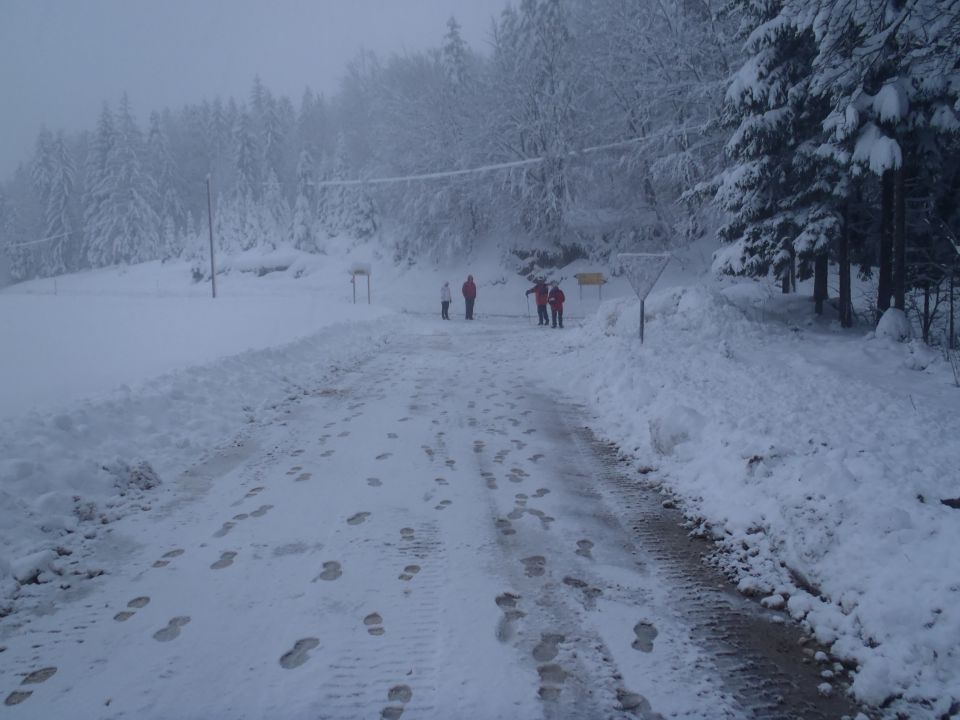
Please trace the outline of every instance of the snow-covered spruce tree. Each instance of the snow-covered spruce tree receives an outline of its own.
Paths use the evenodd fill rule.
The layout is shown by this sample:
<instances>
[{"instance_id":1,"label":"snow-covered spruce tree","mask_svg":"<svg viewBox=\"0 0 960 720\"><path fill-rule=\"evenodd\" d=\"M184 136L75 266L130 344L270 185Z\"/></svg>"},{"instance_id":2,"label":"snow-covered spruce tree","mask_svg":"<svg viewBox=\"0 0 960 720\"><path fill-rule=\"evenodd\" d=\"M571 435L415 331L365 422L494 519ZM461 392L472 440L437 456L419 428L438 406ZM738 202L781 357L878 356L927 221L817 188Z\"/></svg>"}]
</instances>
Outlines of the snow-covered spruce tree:
<instances>
[{"instance_id":1,"label":"snow-covered spruce tree","mask_svg":"<svg viewBox=\"0 0 960 720\"><path fill-rule=\"evenodd\" d=\"M256 244L267 249L273 249L288 240L291 223L291 215L289 206L284 196L276 173L271 169L268 174L262 200L259 206L259 223L260 231L258 240Z\"/></svg>"},{"instance_id":2,"label":"snow-covered spruce tree","mask_svg":"<svg viewBox=\"0 0 960 720\"><path fill-rule=\"evenodd\" d=\"M76 270L83 266L80 251L75 192L76 174L73 158L63 133L59 132L45 149L49 155L43 162L46 167L45 185L40 192L43 203L43 237L50 239L40 245L44 274L54 275Z\"/></svg>"},{"instance_id":3,"label":"snow-covered spruce tree","mask_svg":"<svg viewBox=\"0 0 960 720\"><path fill-rule=\"evenodd\" d=\"M114 138L107 153L103 170L96 189L102 198L88 229L90 236L88 253L92 266L103 266L121 263L138 263L158 257L160 244L160 220L154 210L156 203L156 186L142 164L145 152L142 134L133 116L127 96L123 94L117 114Z\"/></svg>"},{"instance_id":4,"label":"snow-covered spruce tree","mask_svg":"<svg viewBox=\"0 0 960 720\"><path fill-rule=\"evenodd\" d=\"M181 179L169 146L169 141L159 113L154 112L150 114L146 153L146 166L157 187L155 211L163 226L162 259L169 259L179 254L180 249L174 245L178 230L184 228L187 212L180 193ZM172 231L166 226L172 225Z\"/></svg>"},{"instance_id":5,"label":"snow-covered spruce tree","mask_svg":"<svg viewBox=\"0 0 960 720\"><path fill-rule=\"evenodd\" d=\"M41 244L33 241L42 238L43 216L43 207L32 180L30 166L21 163L14 172L13 176L8 184L5 203L4 233L3 238L7 247L11 273L15 280L24 280L39 275L42 270Z\"/></svg>"},{"instance_id":6,"label":"snow-covered spruce tree","mask_svg":"<svg viewBox=\"0 0 960 720\"><path fill-rule=\"evenodd\" d=\"M435 172L484 164L472 141L482 117L477 100L477 59L468 49L459 33L459 25L452 19L448 22L443 49L393 58L378 70L373 105L379 164L383 172L398 176ZM429 259L435 261L468 254L477 238L485 229L481 207L485 198L478 189L485 181L475 175L424 182L402 183L377 188L376 198L385 215L393 219L396 260Z\"/></svg>"},{"instance_id":7,"label":"snow-covered spruce tree","mask_svg":"<svg viewBox=\"0 0 960 720\"><path fill-rule=\"evenodd\" d=\"M308 150L303 150L300 155L297 171L297 193L293 213L291 236L293 247L308 252L314 253L322 250L318 231L316 215L316 190L314 172L314 161Z\"/></svg>"},{"instance_id":8,"label":"snow-covered spruce tree","mask_svg":"<svg viewBox=\"0 0 960 720\"><path fill-rule=\"evenodd\" d=\"M823 123L830 135L827 154L845 169L856 194L878 198L880 222L873 232L873 258L864 269L878 268L877 318L892 304L903 309L912 271L908 265L907 245L916 245L917 231L911 229L907 211L911 205L927 216L911 224L930 224L930 211L949 180L943 175L950 162L944 162L956 135L956 83L950 80L960 61L955 41L960 23L960 4L938 0L876 0L864 3L834 3L818 6L790 0L790 13L799 32L809 29L815 33L818 47L810 91L829 100L833 110Z\"/></svg>"},{"instance_id":9,"label":"snow-covered spruce tree","mask_svg":"<svg viewBox=\"0 0 960 720\"><path fill-rule=\"evenodd\" d=\"M520 219L520 227L527 234L538 237L555 246L563 241L564 214L570 195L567 173L568 154L578 145L577 128L578 94L583 90L574 65L573 40L568 9L564 0L523 0L518 12L507 6L495 29L490 94L492 122L489 127L488 146L498 148L500 160L544 158L542 162L509 175L509 187L515 202L513 214Z\"/></svg>"},{"instance_id":10,"label":"snow-covered spruce tree","mask_svg":"<svg viewBox=\"0 0 960 720\"><path fill-rule=\"evenodd\" d=\"M114 175L116 171L114 148L118 141L114 117L106 101L102 107L87 155L85 171L85 193L82 201L83 209L84 245L85 263L89 266L94 266L96 261L96 253L92 251L98 235L106 224L105 218L112 189L116 182Z\"/></svg>"},{"instance_id":11,"label":"snow-covered spruce tree","mask_svg":"<svg viewBox=\"0 0 960 720\"><path fill-rule=\"evenodd\" d=\"M659 249L698 238L713 221L711 209L698 202L677 201L699 183L719 172L717 148L723 131L714 124L737 51L734 41L735 25L723 10L726 0L705 0L695 3L663 3L652 0L599 0L574 5L578 64L591 79L580 122L591 128L591 145L636 140L633 144L591 158L576 169L577 205L585 218L602 214L610 220L596 221L601 247L613 245L613 250Z\"/></svg>"},{"instance_id":12,"label":"snow-covered spruce tree","mask_svg":"<svg viewBox=\"0 0 960 720\"><path fill-rule=\"evenodd\" d=\"M816 51L813 33L796 27L780 1L740 0L734 4L743 16L742 28L748 59L733 77L727 92L725 112L727 122L735 129L725 148L731 163L721 175L716 200L730 219L720 230L721 239L729 246L717 252L714 266L721 271L763 277L772 270L782 281L785 293L793 288L795 261L800 254L808 273L810 260L826 254L840 224L826 188L816 182L820 162L814 147L826 109L809 88L812 61Z\"/></svg>"},{"instance_id":13,"label":"snow-covered spruce tree","mask_svg":"<svg viewBox=\"0 0 960 720\"><path fill-rule=\"evenodd\" d=\"M358 240L367 240L375 236L379 226L376 208L369 194L362 184L330 186L324 211L324 216L328 226L328 232L331 236L342 235ZM352 180L347 157L347 142L345 136L341 134L337 141L334 162L334 177L339 180Z\"/></svg>"}]
</instances>

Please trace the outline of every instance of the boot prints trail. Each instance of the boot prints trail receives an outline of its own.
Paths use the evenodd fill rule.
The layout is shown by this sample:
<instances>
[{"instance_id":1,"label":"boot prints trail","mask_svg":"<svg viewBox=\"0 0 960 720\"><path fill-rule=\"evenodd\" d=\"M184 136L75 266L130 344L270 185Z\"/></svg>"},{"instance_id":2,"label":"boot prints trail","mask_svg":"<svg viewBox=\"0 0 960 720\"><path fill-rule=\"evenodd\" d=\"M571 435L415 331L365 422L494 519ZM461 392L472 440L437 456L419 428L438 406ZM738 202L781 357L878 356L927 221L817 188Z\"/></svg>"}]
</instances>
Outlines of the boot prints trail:
<instances>
[{"instance_id":1,"label":"boot prints trail","mask_svg":"<svg viewBox=\"0 0 960 720\"><path fill-rule=\"evenodd\" d=\"M502 321L476 326L412 319L385 351L345 371L335 383L288 400L274 421L253 429L247 450L167 487L161 512L131 515L115 523L114 532L136 545L77 599L53 598L43 612L21 611L3 620L0 664L7 710L25 718L214 718L400 718L835 718L856 713L840 694L818 695L821 668L807 659L798 629L734 593L727 582L699 560L705 546L688 538L675 513L622 472L615 454L584 430L581 409L557 400L526 360L546 342L541 335Z\"/></svg>"}]
</instances>

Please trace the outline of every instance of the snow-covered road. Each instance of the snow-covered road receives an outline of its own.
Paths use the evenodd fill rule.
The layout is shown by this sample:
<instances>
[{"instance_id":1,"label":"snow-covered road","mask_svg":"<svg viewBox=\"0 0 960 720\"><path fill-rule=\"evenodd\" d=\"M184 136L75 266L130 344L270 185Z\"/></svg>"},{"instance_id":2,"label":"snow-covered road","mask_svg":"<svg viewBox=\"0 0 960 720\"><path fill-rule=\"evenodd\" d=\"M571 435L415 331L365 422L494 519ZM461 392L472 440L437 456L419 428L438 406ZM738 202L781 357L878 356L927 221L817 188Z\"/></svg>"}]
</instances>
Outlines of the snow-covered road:
<instances>
[{"instance_id":1,"label":"snow-covered road","mask_svg":"<svg viewBox=\"0 0 960 720\"><path fill-rule=\"evenodd\" d=\"M688 571L658 544L677 542L643 524L643 504L588 432L580 410L552 393L550 360L562 333L495 319L470 324L408 318L381 351L326 385L286 399L274 421L249 429L235 448L219 453L161 490L151 510L119 519L97 552L110 572L35 612L9 617L0 643L5 715L21 718L414 718L642 718L839 717L841 701L816 697L816 670L803 671L799 645L779 649L788 668L768 678L762 635L795 644L793 631L762 618L771 615L723 589L709 572Z\"/></svg>"}]
</instances>

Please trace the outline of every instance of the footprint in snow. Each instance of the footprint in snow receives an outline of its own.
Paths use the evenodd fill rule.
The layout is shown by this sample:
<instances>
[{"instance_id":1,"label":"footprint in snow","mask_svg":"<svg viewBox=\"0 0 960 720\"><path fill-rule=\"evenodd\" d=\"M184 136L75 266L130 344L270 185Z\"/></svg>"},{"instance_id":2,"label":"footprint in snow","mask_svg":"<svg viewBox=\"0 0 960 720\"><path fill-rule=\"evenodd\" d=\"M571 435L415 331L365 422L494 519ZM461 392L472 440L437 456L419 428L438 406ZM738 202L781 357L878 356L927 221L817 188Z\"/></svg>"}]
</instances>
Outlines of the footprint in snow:
<instances>
[{"instance_id":1,"label":"footprint in snow","mask_svg":"<svg viewBox=\"0 0 960 720\"><path fill-rule=\"evenodd\" d=\"M245 497L252 497L260 493L264 488L263 486L259 486L253 488L247 492Z\"/></svg>"},{"instance_id":2,"label":"footprint in snow","mask_svg":"<svg viewBox=\"0 0 960 720\"><path fill-rule=\"evenodd\" d=\"M152 565L152 567L157 568L165 567L165 566L169 565L169 561L167 560L156 560Z\"/></svg>"},{"instance_id":3,"label":"footprint in snow","mask_svg":"<svg viewBox=\"0 0 960 720\"><path fill-rule=\"evenodd\" d=\"M302 466L294 465L285 473L289 476L293 476L303 470Z\"/></svg>"},{"instance_id":4,"label":"footprint in snow","mask_svg":"<svg viewBox=\"0 0 960 720\"><path fill-rule=\"evenodd\" d=\"M366 481L369 486L374 487L379 487L383 485L382 481L378 478L373 477L369 477Z\"/></svg>"},{"instance_id":5,"label":"footprint in snow","mask_svg":"<svg viewBox=\"0 0 960 720\"><path fill-rule=\"evenodd\" d=\"M224 522L221 528L212 535L219 538L224 536L229 533L232 528L235 527L235 523L230 521Z\"/></svg>"},{"instance_id":6,"label":"footprint in snow","mask_svg":"<svg viewBox=\"0 0 960 720\"><path fill-rule=\"evenodd\" d=\"M369 517L371 513L363 511L365 512L359 512L347 519L347 523L351 525L358 525L364 522Z\"/></svg>"},{"instance_id":7,"label":"footprint in snow","mask_svg":"<svg viewBox=\"0 0 960 720\"><path fill-rule=\"evenodd\" d=\"M21 685L30 685L42 683L44 682L57 672L57 667L51 666L34 671L30 673L21 681ZM33 694L33 690L17 690L10 693L3 703L7 706L14 706L23 702Z\"/></svg>"},{"instance_id":8,"label":"footprint in snow","mask_svg":"<svg viewBox=\"0 0 960 720\"><path fill-rule=\"evenodd\" d=\"M333 581L337 580L342 574L342 568L340 563L336 561L327 561L323 563L323 571L312 581L316 583L316 580Z\"/></svg>"},{"instance_id":9,"label":"footprint in snow","mask_svg":"<svg viewBox=\"0 0 960 720\"><path fill-rule=\"evenodd\" d=\"M309 652L319 646L319 641L317 638L310 637L300 639L294 644L293 648L282 655L279 660L279 663L283 669L293 669L302 665L309 659Z\"/></svg>"},{"instance_id":10,"label":"footprint in snow","mask_svg":"<svg viewBox=\"0 0 960 720\"><path fill-rule=\"evenodd\" d=\"M161 557L165 558L171 558L178 557L184 554L185 550L177 548L166 553Z\"/></svg>"},{"instance_id":11,"label":"footprint in snow","mask_svg":"<svg viewBox=\"0 0 960 720\"><path fill-rule=\"evenodd\" d=\"M350 435L350 431L345 430L338 433L337 437L347 437Z\"/></svg>"},{"instance_id":12,"label":"footprint in snow","mask_svg":"<svg viewBox=\"0 0 960 720\"><path fill-rule=\"evenodd\" d=\"M392 456L392 452L383 452L376 456L375 460L384 460Z\"/></svg>"},{"instance_id":13,"label":"footprint in snow","mask_svg":"<svg viewBox=\"0 0 960 720\"><path fill-rule=\"evenodd\" d=\"M545 633L541 635L541 640L534 648L532 652L533 658L538 662L544 663L549 662L555 659L559 652L559 644L565 641L565 636L560 634Z\"/></svg>"},{"instance_id":14,"label":"footprint in snow","mask_svg":"<svg viewBox=\"0 0 960 720\"><path fill-rule=\"evenodd\" d=\"M503 611L503 615L498 622L496 630L496 636L499 641L506 642L512 638L515 632L514 626L517 621L523 618L526 614L517 608L518 603L521 598L520 596L509 592L496 596L495 601L498 607Z\"/></svg>"},{"instance_id":15,"label":"footprint in snow","mask_svg":"<svg viewBox=\"0 0 960 720\"><path fill-rule=\"evenodd\" d=\"M405 527L400 530L401 539L406 540L413 540L415 532L413 528Z\"/></svg>"},{"instance_id":16,"label":"footprint in snow","mask_svg":"<svg viewBox=\"0 0 960 720\"><path fill-rule=\"evenodd\" d=\"M182 628L192 620L189 616L179 616L171 619L166 627L154 633L153 638L161 642L168 642L173 640L179 636Z\"/></svg>"},{"instance_id":17,"label":"footprint in snow","mask_svg":"<svg viewBox=\"0 0 960 720\"><path fill-rule=\"evenodd\" d=\"M633 648L642 652L649 653L653 651L653 640L657 637L658 632L654 625L645 621L641 621L634 626L633 630L636 636L635 640L632 644Z\"/></svg>"},{"instance_id":18,"label":"footprint in snow","mask_svg":"<svg viewBox=\"0 0 960 720\"><path fill-rule=\"evenodd\" d=\"M223 569L233 564L233 560L236 556L238 552L227 551L222 553L220 558L209 567L216 570Z\"/></svg>"},{"instance_id":19,"label":"footprint in snow","mask_svg":"<svg viewBox=\"0 0 960 720\"><path fill-rule=\"evenodd\" d=\"M542 556L536 555L538 556L532 556L522 559L521 562L524 566L525 570L525 574L529 577L537 577L545 574L546 559Z\"/></svg>"},{"instance_id":20,"label":"footprint in snow","mask_svg":"<svg viewBox=\"0 0 960 720\"><path fill-rule=\"evenodd\" d=\"M404 713L404 706L412 697L412 690L407 685L400 685L392 687L388 692L388 701L401 704L387 706L382 709L380 714L381 720L398 720Z\"/></svg>"},{"instance_id":21,"label":"footprint in snow","mask_svg":"<svg viewBox=\"0 0 960 720\"><path fill-rule=\"evenodd\" d=\"M302 449L297 449L291 452L291 456L296 457L300 456L300 455L304 454L305 451Z\"/></svg>"},{"instance_id":22,"label":"footprint in snow","mask_svg":"<svg viewBox=\"0 0 960 720\"><path fill-rule=\"evenodd\" d=\"M449 483L445 478L441 477L438 477L433 480L439 485L445 486L450 484Z\"/></svg>"},{"instance_id":23,"label":"footprint in snow","mask_svg":"<svg viewBox=\"0 0 960 720\"><path fill-rule=\"evenodd\" d=\"M367 630L370 635L379 636L384 634L386 630L382 627L383 619L378 613L374 612L366 616L363 621L364 625L367 626Z\"/></svg>"},{"instance_id":24,"label":"footprint in snow","mask_svg":"<svg viewBox=\"0 0 960 720\"><path fill-rule=\"evenodd\" d=\"M594 543L587 539L582 539L577 542L577 547L576 554L580 556L590 558L592 557L591 553Z\"/></svg>"},{"instance_id":25,"label":"footprint in snow","mask_svg":"<svg viewBox=\"0 0 960 720\"><path fill-rule=\"evenodd\" d=\"M248 513L239 513L233 517L233 520L237 521L241 521L246 519L250 517Z\"/></svg>"},{"instance_id":26,"label":"footprint in snow","mask_svg":"<svg viewBox=\"0 0 960 720\"><path fill-rule=\"evenodd\" d=\"M538 667L538 674L540 675L541 683L538 693L541 699L545 701L554 702L559 700L561 691L561 687L564 683L568 675L559 665L553 664L549 664Z\"/></svg>"},{"instance_id":27,"label":"footprint in snow","mask_svg":"<svg viewBox=\"0 0 960 720\"><path fill-rule=\"evenodd\" d=\"M249 514L253 517L261 517L265 515L267 511L268 511L274 507L270 504L259 506L261 507L253 511Z\"/></svg>"},{"instance_id":28,"label":"footprint in snow","mask_svg":"<svg viewBox=\"0 0 960 720\"><path fill-rule=\"evenodd\" d=\"M396 433L391 432L387 433L387 438L392 439L398 439L398 437L399 437L397 433Z\"/></svg>"},{"instance_id":29,"label":"footprint in snow","mask_svg":"<svg viewBox=\"0 0 960 720\"><path fill-rule=\"evenodd\" d=\"M421 569L419 565L409 565L404 568L402 573L399 575L399 579L405 581L410 581Z\"/></svg>"},{"instance_id":30,"label":"footprint in snow","mask_svg":"<svg viewBox=\"0 0 960 720\"><path fill-rule=\"evenodd\" d=\"M310 472L305 472L298 475L295 479L295 481L300 482L306 481L311 479L312 475Z\"/></svg>"},{"instance_id":31,"label":"footprint in snow","mask_svg":"<svg viewBox=\"0 0 960 720\"><path fill-rule=\"evenodd\" d=\"M508 519L502 518L498 518L496 521L496 527L500 530L503 535L512 535L516 534L516 530L512 527L512 523Z\"/></svg>"},{"instance_id":32,"label":"footprint in snow","mask_svg":"<svg viewBox=\"0 0 960 720\"><path fill-rule=\"evenodd\" d=\"M546 488L538 488L533 495L534 498L540 498L550 493L550 490Z\"/></svg>"},{"instance_id":33,"label":"footprint in snow","mask_svg":"<svg viewBox=\"0 0 960 720\"><path fill-rule=\"evenodd\" d=\"M435 506L436 511L437 510L442 510L452 504L452 501L448 500L442 500L439 504Z\"/></svg>"},{"instance_id":34,"label":"footprint in snow","mask_svg":"<svg viewBox=\"0 0 960 720\"><path fill-rule=\"evenodd\" d=\"M326 458L331 456L336 452L332 449L328 449L321 453L320 452L320 457Z\"/></svg>"}]
</instances>

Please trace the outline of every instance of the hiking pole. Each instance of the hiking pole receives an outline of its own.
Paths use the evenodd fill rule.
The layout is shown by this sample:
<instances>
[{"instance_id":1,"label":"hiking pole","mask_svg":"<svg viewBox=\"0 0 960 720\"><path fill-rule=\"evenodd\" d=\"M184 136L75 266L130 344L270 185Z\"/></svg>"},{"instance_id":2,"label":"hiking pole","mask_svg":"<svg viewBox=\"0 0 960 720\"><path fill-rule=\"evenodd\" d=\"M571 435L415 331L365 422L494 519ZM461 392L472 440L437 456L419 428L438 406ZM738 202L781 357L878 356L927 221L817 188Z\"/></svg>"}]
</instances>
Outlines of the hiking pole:
<instances>
[{"instance_id":1,"label":"hiking pole","mask_svg":"<svg viewBox=\"0 0 960 720\"><path fill-rule=\"evenodd\" d=\"M530 315L529 300L529 295L526 295L527 312L528 324L532 324L532 320Z\"/></svg>"}]
</instances>

